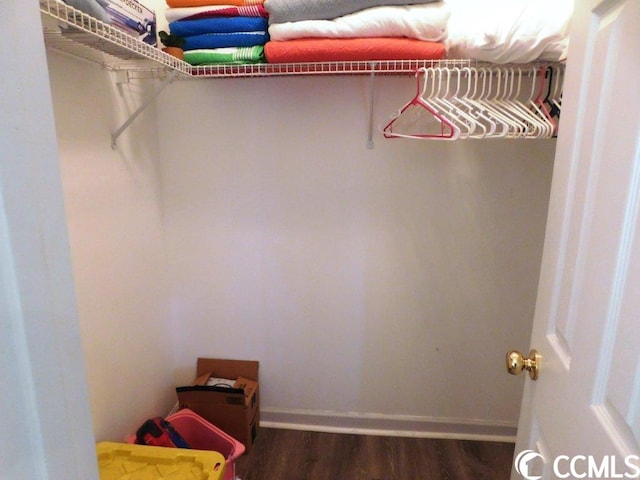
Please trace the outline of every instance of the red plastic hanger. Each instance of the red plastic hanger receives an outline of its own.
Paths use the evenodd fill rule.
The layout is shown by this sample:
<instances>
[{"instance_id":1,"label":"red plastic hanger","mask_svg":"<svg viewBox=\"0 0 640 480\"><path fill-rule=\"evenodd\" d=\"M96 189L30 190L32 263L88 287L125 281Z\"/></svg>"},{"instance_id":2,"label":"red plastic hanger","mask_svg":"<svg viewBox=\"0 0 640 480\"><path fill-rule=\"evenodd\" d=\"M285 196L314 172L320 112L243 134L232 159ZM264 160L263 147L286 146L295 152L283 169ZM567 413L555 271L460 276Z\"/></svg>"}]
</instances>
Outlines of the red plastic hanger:
<instances>
[{"instance_id":1,"label":"red plastic hanger","mask_svg":"<svg viewBox=\"0 0 640 480\"><path fill-rule=\"evenodd\" d=\"M426 88L426 80L421 86L421 74L426 74L426 68L423 67L416 71L416 77L417 91L415 97L401 108L397 114L387 124L382 130L385 138L441 139L448 139L455 140L460 136L460 132L459 128L441 114L432 106L426 102L423 98ZM411 126L417 127L417 133L402 133L402 130ZM421 131L422 128L426 128L426 123L434 126L434 132ZM418 125L418 120L421 120L420 125Z\"/></svg>"}]
</instances>

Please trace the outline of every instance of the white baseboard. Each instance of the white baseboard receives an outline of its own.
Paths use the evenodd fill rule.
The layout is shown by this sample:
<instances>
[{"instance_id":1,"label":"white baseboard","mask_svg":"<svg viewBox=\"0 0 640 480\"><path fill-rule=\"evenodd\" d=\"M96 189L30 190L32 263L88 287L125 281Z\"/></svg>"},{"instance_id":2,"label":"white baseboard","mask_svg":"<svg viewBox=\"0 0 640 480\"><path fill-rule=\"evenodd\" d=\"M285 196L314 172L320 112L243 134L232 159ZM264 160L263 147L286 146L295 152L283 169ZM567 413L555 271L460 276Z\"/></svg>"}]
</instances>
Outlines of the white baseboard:
<instances>
[{"instance_id":1,"label":"white baseboard","mask_svg":"<svg viewBox=\"0 0 640 480\"><path fill-rule=\"evenodd\" d=\"M473 440L511 442L515 441L518 426L510 422L495 422L480 420L423 417L419 416L374 414L366 413L338 412L260 407L260 426L267 428L276 428L334 433L364 434L369 435Z\"/></svg>"}]
</instances>

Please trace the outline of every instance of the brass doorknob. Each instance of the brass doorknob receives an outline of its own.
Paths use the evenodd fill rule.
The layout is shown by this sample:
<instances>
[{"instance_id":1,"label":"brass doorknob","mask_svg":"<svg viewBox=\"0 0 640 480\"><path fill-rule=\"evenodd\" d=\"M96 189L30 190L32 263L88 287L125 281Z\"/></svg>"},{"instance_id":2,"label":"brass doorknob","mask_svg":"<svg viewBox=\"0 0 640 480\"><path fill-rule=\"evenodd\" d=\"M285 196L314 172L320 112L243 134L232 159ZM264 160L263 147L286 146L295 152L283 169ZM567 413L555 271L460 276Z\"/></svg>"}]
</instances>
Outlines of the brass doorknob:
<instances>
[{"instance_id":1,"label":"brass doorknob","mask_svg":"<svg viewBox=\"0 0 640 480\"><path fill-rule=\"evenodd\" d=\"M525 370L529 372L530 378L535 381L538 377L541 359L541 355L534 349L530 353L528 358L524 357L523 354L518 351L511 351L506 354L506 364L508 372L513 375L519 375Z\"/></svg>"}]
</instances>

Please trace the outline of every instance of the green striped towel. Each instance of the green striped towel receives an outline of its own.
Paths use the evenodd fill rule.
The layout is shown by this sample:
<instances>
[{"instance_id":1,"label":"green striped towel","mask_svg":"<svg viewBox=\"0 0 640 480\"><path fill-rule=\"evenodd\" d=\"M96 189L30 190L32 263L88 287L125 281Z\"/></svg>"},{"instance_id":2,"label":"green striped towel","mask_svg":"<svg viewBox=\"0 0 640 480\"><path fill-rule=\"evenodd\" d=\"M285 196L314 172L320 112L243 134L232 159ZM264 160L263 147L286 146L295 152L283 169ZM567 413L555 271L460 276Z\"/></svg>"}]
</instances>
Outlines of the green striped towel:
<instances>
[{"instance_id":1,"label":"green striped towel","mask_svg":"<svg viewBox=\"0 0 640 480\"><path fill-rule=\"evenodd\" d=\"M184 52L184 58L186 62L192 65L236 64L259 63L264 63L265 61L263 44L249 47L228 47L212 49L203 49L189 50Z\"/></svg>"}]
</instances>

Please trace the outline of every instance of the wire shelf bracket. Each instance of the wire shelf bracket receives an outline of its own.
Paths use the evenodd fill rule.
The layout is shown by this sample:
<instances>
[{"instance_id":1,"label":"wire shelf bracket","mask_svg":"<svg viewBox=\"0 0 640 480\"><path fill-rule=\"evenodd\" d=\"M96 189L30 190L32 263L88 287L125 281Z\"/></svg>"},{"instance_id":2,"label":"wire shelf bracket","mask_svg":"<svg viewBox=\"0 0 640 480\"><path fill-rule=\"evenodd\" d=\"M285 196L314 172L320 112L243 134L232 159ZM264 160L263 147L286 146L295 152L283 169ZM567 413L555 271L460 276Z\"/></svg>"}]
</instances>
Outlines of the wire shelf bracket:
<instances>
[{"instance_id":1,"label":"wire shelf bracket","mask_svg":"<svg viewBox=\"0 0 640 480\"><path fill-rule=\"evenodd\" d=\"M374 149L373 135L374 125L373 127L374 119L375 85L375 62L371 62L371 70L369 84L369 115L367 145L367 149Z\"/></svg>"},{"instance_id":2,"label":"wire shelf bracket","mask_svg":"<svg viewBox=\"0 0 640 480\"><path fill-rule=\"evenodd\" d=\"M150 104L154 102L161 92L171 83L175 80L179 72L177 71L173 71L163 80L159 87L155 90L154 94L143 103L111 136L111 147L114 151L117 147L117 140L120 136Z\"/></svg>"}]
</instances>

